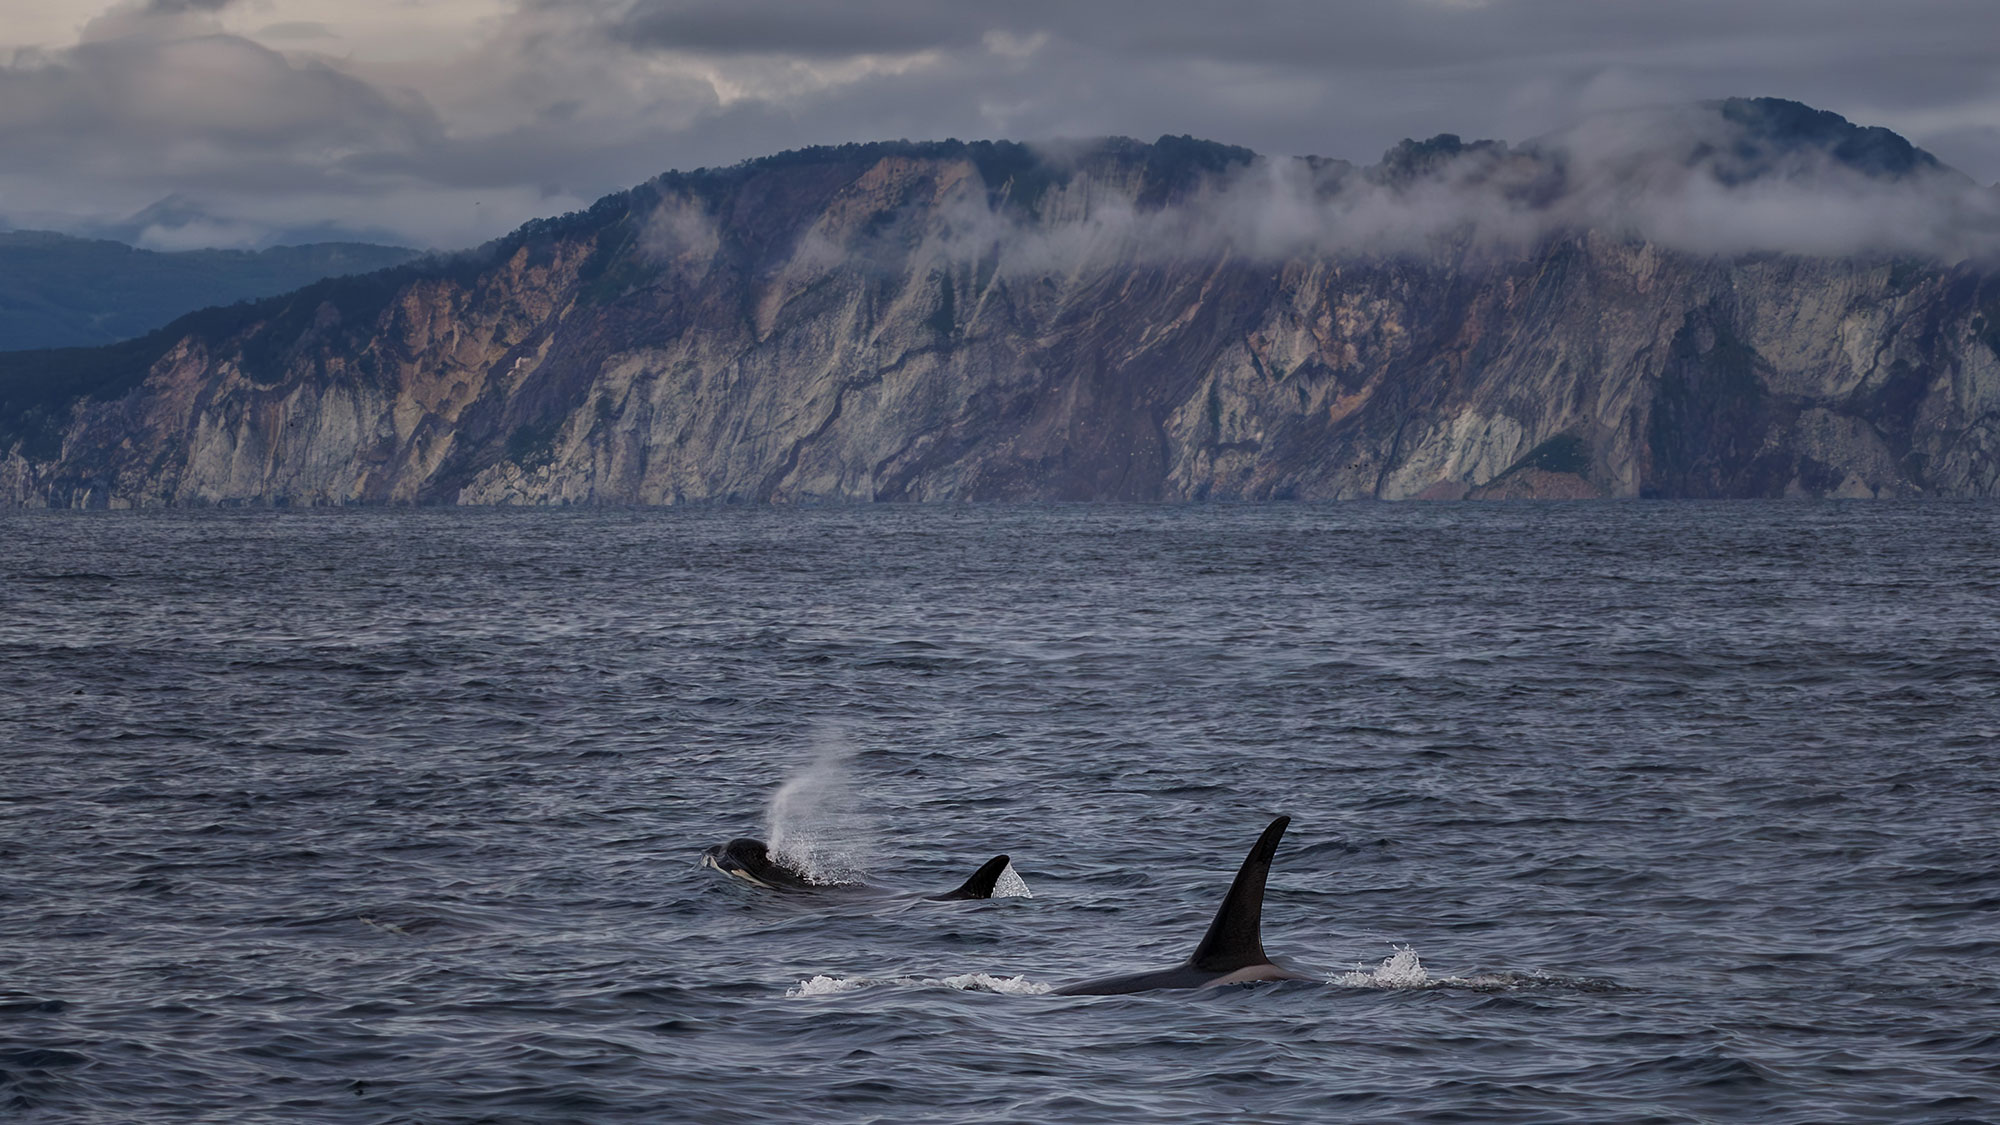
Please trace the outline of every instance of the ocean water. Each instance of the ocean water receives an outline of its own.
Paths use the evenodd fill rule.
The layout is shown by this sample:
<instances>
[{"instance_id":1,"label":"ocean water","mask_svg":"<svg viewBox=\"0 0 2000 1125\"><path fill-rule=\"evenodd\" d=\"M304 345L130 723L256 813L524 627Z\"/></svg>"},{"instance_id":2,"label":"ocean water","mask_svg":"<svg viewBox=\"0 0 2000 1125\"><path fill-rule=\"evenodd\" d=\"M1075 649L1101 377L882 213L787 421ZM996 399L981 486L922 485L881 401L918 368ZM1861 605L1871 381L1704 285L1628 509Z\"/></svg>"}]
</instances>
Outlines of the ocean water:
<instances>
[{"instance_id":1,"label":"ocean water","mask_svg":"<svg viewBox=\"0 0 2000 1125\"><path fill-rule=\"evenodd\" d=\"M29 1122L1218 1122L1973 1122L2000 1116L2000 506L1944 503L914 507L818 510L33 513L0 515L0 1117ZM1274 814L1292 816L1264 902L1265 948L1324 981L1113 997L1049 996L1064 981L1176 963L1193 948L1250 842ZM896 893L772 895L697 866L703 848L741 834L776 839L816 871ZM926 902L997 852L1013 857L1015 895L981 902Z\"/></svg>"}]
</instances>

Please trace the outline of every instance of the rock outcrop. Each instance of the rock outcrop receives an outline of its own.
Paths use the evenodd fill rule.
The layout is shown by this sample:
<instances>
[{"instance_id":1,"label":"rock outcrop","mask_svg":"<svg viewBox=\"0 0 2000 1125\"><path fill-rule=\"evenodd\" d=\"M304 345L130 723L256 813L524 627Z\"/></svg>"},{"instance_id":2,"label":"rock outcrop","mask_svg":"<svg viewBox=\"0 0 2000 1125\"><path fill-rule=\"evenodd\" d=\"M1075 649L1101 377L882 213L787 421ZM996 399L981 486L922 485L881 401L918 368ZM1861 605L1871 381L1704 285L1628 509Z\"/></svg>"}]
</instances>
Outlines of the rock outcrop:
<instances>
[{"instance_id":1,"label":"rock outcrop","mask_svg":"<svg viewBox=\"0 0 2000 1125\"><path fill-rule=\"evenodd\" d=\"M1724 253L1565 208L1587 177L1571 151L1426 141L1365 170L1331 161L1265 161L1244 150L1170 137L1152 145L1117 140L1055 153L1007 144L892 144L808 150L728 169L665 176L573 216L534 224L478 253L310 287L283 298L201 313L117 349L0 356L0 504L67 506L253 503L631 504L944 500L1990 496L2000 490L2000 275L1971 261L1861 247L1841 255L1755 247ZM1499 224L1458 212L1407 230L1434 188L1469 183L1508 206ZM1873 138L1866 182L1943 175ZM1674 166L1738 191L1683 151ZM1374 237L1402 223L1402 246ZM1411 206L1367 227L1387 203Z\"/></svg>"}]
</instances>

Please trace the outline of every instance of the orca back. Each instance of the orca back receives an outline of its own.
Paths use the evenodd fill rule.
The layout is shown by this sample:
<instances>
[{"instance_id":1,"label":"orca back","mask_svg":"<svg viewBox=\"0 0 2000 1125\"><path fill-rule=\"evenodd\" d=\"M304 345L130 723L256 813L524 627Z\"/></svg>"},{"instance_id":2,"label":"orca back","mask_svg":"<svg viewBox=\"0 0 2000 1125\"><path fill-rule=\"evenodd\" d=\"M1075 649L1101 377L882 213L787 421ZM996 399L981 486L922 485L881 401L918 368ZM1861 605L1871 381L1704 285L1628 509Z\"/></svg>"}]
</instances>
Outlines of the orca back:
<instances>
[{"instance_id":1,"label":"orca back","mask_svg":"<svg viewBox=\"0 0 2000 1125\"><path fill-rule=\"evenodd\" d=\"M1264 831L1248 853L1206 934L1186 962L1174 968L1087 980L1052 990L1059 995L1112 995L1164 989L1197 989L1221 985L1266 981L1311 979L1270 961L1261 944L1261 908L1270 864L1290 818L1279 816Z\"/></svg>"}]
</instances>

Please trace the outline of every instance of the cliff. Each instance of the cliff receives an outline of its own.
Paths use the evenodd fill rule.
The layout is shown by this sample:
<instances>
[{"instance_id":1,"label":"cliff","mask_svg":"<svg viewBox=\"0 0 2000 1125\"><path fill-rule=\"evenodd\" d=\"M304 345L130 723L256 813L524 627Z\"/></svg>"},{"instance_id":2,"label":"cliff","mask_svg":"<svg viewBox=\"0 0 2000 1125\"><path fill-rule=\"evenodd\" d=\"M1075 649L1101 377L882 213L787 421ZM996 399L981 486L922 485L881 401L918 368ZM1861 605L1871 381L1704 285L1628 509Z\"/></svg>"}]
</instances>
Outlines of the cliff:
<instances>
[{"instance_id":1,"label":"cliff","mask_svg":"<svg viewBox=\"0 0 2000 1125\"><path fill-rule=\"evenodd\" d=\"M1938 224L1986 222L1990 197L1894 136L1785 103L1719 102L1641 145L1558 137L1520 148L1446 137L1401 146L1369 169L1318 159L1277 161L1183 137L1034 148L1003 143L854 145L792 153L727 169L668 175L455 259L320 283L281 298L201 313L116 348L0 355L0 502L16 505L813 502L1036 499L1993 496L2000 482L2000 276ZM1809 209L1828 197L1866 207L1915 198L1925 209L1857 233L1792 222L1774 200L1832 224L1859 213ZM1667 169L1681 194L1632 202L1633 176L1655 185ZM1701 192L1751 211L1689 209Z\"/></svg>"}]
</instances>

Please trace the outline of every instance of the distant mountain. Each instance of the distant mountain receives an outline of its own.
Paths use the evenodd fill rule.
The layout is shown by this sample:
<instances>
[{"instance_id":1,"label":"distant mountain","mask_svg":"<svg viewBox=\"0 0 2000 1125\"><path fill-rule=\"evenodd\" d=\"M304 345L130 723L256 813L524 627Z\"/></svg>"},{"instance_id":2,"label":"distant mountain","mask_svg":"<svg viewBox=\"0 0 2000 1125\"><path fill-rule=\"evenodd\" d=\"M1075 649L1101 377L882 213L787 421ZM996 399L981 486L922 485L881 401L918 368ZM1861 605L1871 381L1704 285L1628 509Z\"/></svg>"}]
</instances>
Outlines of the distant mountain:
<instances>
[{"instance_id":1,"label":"distant mountain","mask_svg":"<svg viewBox=\"0 0 2000 1125\"><path fill-rule=\"evenodd\" d=\"M1376 164L1276 158L1186 137L1025 145L1006 142L843 144L660 178L469 252L193 315L116 347L0 354L0 503L83 507L186 504L819 503L958 500L2000 496L2000 207L1994 196L1894 135L1794 103L1750 98L1597 118L1519 145L1442 136L1399 144Z\"/></svg>"},{"instance_id":2,"label":"distant mountain","mask_svg":"<svg viewBox=\"0 0 2000 1125\"><path fill-rule=\"evenodd\" d=\"M420 253L406 248L355 243L330 243L276 247L260 251L202 250L163 253L138 249L118 242L78 238L42 231L0 231L0 350L85 346L111 343L140 336L196 309L282 293L330 276L370 272L410 261Z\"/></svg>"}]
</instances>

